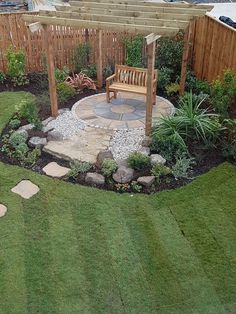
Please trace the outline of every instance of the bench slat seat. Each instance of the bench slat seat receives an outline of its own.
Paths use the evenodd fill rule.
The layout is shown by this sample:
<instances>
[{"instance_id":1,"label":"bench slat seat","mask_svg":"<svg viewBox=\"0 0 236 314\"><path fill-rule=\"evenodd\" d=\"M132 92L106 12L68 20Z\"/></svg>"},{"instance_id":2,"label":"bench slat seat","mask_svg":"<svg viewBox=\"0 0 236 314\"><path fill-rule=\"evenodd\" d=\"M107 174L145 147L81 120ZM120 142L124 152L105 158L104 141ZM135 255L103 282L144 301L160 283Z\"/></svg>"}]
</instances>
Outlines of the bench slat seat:
<instances>
[{"instance_id":1,"label":"bench slat seat","mask_svg":"<svg viewBox=\"0 0 236 314\"><path fill-rule=\"evenodd\" d=\"M115 74L114 74L106 79L106 88L107 102L109 103L111 98L110 96L110 92L114 92L114 98L118 97L117 96L117 92L120 91L135 93L145 95L147 95L147 69L143 68L130 67L123 65L116 65L115 70ZM153 104L155 103L156 95L157 74L157 70L154 71L153 86Z\"/></svg>"}]
</instances>

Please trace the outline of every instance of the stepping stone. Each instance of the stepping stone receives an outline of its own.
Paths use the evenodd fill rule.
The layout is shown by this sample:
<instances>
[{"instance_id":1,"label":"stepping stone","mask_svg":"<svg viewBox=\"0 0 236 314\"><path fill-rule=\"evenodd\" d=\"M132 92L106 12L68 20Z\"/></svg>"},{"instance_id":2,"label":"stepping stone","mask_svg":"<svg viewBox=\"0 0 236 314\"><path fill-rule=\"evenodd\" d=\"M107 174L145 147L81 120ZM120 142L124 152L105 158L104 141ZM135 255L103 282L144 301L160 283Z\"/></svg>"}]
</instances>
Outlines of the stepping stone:
<instances>
[{"instance_id":1,"label":"stepping stone","mask_svg":"<svg viewBox=\"0 0 236 314\"><path fill-rule=\"evenodd\" d=\"M5 216L5 215L7 211L7 207L5 205L1 204L0 205L0 218L4 216Z\"/></svg>"},{"instance_id":2,"label":"stepping stone","mask_svg":"<svg viewBox=\"0 0 236 314\"><path fill-rule=\"evenodd\" d=\"M48 164L42 169L45 174L52 177L59 178L63 177L68 174L68 173L70 170L69 168L58 165L56 162L51 162Z\"/></svg>"},{"instance_id":3,"label":"stepping stone","mask_svg":"<svg viewBox=\"0 0 236 314\"><path fill-rule=\"evenodd\" d=\"M23 180L16 185L16 186L11 189L11 191L17 194L26 199L28 199L32 197L34 195L38 193L40 189L39 188L38 186L34 184L29 180Z\"/></svg>"}]
</instances>

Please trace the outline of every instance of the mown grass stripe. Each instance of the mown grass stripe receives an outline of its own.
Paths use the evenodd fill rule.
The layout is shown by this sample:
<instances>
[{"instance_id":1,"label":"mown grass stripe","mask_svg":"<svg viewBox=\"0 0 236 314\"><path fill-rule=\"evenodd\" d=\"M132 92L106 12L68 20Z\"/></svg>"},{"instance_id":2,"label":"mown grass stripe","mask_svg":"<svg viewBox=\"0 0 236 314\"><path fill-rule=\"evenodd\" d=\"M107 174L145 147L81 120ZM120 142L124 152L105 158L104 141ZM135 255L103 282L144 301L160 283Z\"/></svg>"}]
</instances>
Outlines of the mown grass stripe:
<instances>
[{"instance_id":1,"label":"mown grass stripe","mask_svg":"<svg viewBox=\"0 0 236 314\"><path fill-rule=\"evenodd\" d=\"M160 240L164 248L169 262L172 264L171 271L177 275L183 293L185 297L184 300L184 304L185 312L192 310L193 312L197 310L203 313L216 313L217 310L224 314L224 309L221 304L220 300L211 282L202 269L201 260L198 259L191 247L191 243L184 237L174 217L168 209L163 209L156 212L149 212L150 217L155 225L156 230L160 237Z\"/></svg>"},{"instance_id":2,"label":"mown grass stripe","mask_svg":"<svg viewBox=\"0 0 236 314\"><path fill-rule=\"evenodd\" d=\"M47 200L44 199L43 195L44 191L41 190L38 195L29 200L25 200L23 212L24 220L24 233L25 237L24 241L25 245L24 249L25 259L25 276L27 291L27 312L32 313L49 314L58 313L58 308L57 310L54 294L54 289L52 272L53 272L51 252L51 246L49 232L49 226L48 217L50 209L49 209Z\"/></svg>"}]
</instances>

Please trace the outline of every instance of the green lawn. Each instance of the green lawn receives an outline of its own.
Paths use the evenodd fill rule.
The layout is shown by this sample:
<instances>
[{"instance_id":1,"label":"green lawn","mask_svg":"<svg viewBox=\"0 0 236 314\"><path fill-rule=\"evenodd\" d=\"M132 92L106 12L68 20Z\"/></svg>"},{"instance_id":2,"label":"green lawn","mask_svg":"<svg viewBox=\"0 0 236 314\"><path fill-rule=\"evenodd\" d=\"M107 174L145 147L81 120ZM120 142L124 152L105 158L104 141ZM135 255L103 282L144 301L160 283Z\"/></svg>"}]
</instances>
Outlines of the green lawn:
<instances>
[{"instance_id":1,"label":"green lawn","mask_svg":"<svg viewBox=\"0 0 236 314\"><path fill-rule=\"evenodd\" d=\"M235 313L236 291L236 168L228 164L224 164L198 179L184 188L151 196L139 195L121 195L62 182L45 177L19 167L8 166L0 163L0 201L8 206L8 214L0 220L0 313L140 313ZM30 200L24 200L9 191L20 179L30 179L40 186L40 192Z\"/></svg>"},{"instance_id":2,"label":"green lawn","mask_svg":"<svg viewBox=\"0 0 236 314\"><path fill-rule=\"evenodd\" d=\"M212 170L185 187L174 191L160 193L152 196L142 195L117 194L67 183L42 176L25 169L0 163L0 202L8 206L7 216L0 218L0 314L27 314L115 313L141 314L158 313L188 314L193 313L236 313L236 167L226 163ZM24 94L0 93L0 129L5 124L13 113L15 104ZM26 201L9 190L22 179L29 179L40 187L40 193Z\"/></svg>"}]
</instances>

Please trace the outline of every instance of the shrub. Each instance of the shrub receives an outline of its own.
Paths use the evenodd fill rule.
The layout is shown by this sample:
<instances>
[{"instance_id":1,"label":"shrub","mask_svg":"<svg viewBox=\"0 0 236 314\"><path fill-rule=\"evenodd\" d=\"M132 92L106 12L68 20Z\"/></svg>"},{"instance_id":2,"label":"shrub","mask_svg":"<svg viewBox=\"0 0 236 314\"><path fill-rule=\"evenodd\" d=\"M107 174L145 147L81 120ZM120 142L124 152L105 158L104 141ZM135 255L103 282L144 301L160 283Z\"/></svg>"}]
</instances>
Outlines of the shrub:
<instances>
[{"instance_id":1,"label":"shrub","mask_svg":"<svg viewBox=\"0 0 236 314\"><path fill-rule=\"evenodd\" d=\"M74 178L72 179L76 179L80 173L85 173L89 171L92 167L92 165L90 163L81 161L74 161L74 162L70 164L71 168L70 172L69 170L68 176Z\"/></svg>"},{"instance_id":2,"label":"shrub","mask_svg":"<svg viewBox=\"0 0 236 314\"><path fill-rule=\"evenodd\" d=\"M158 76L157 78L158 82L157 85L159 90L165 91L166 86L168 86L171 82L171 78L173 71L173 70L166 67L161 67L158 72Z\"/></svg>"},{"instance_id":3,"label":"shrub","mask_svg":"<svg viewBox=\"0 0 236 314\"><path fill-rule=\"evenodd\" d=\"M22 165L31 167L34 166L41 154L41 152L39 148L36 148L31 151L28 151L28 153L21 157L21 163Z\"/></svg>"},{"instance_id":4,"label":"shrub","mask_svg":"<svg viewBox=\"0 0 236 314\"><path fill-rule=\"evenodd\" d=\"M69 69L67 67L63 67L63 69L56 68L55 71L55 77L56 83L61 83L65 81L69 74Z\"/></svg>"},{"instance_id":5,"label":"shrub","mask_svg":"<svg viewBox=\"0 0 236 314\"><path fill-rule=\"evenodd\" d=\"M133 192L138 193L140 193L142 189L142 185L138 184L138 182L134 181L132 181L130 185L130 189L131 188Z\"/></svg>"},{"instance_id":6,"label":"shrub","mask_svg":"<svg viewBox=\"0 0 236 314\"><path fill-rule=\"evenodd\" d=\"M178 93L180 88L179 84L177 83L172 83L168 85L167 85L165 89L166 89L166 92L168 96L174 95Z\"/></svg>"},{"instance_id":7,"label":"shrub","mask_svg":"<svg viewBox=\"0 0 236 314\"><path fill-rule=\"evenodd\" d=\"M91 78L95 78L97 74L97 69L96 64L90 64L92 65L88 65L87 68L82 68L82 70L81 71L89 77Z\"/></svg>"},{"instance_id":8,"label":"shrub","mask_svg":"<svg viewBox=\"0 0 236 314\"><path fill-rule=\"evenodd\" d=\"M15 151L16 156L19 157L24 157L24 155L26 155L28 153L29 149L26 143L20 143L20 144L16 146Z\"/></svg>"},{"instance_id":9,"label":"shrub","mask_svg":"<svg viewBox=\"0 0 236 314\"><path fill-rule=\"evenodd\" d=\"M66 81L67 84L71 87L79 91L80 91L86 88L89 89L96 90L96 86L93 80L87 76L87 75L82 72L78 73L80 74L76 74L71 77L68 77Z\"/></svg>"},{"instance_id":10,"label":"shrub","mask_svg":"<svg viewBox=\"0 0 236 314\"><path fill-rule=\"evenodd\" d=\"M157 164L153 166L151 170L152 175L153 175L157 178L159 178L167 175L171 173L172 172L170 168L164 165L160 164Z\"/></svg>"},{"instance_id":11,"label":"shrub","mask_svg":"<svg viewBox=\"0 0 236 314\"><path fill-rule=\"evenodd\" d=\"M102 163L101 171L103 174L103 175L108 177L110 176L117 170L118 166L117 162L115 160L111 159L105 159Z\"/></svg>"},{"instance_id":12,"label":"shrub","mask_svg":"<svg viewBox=\"0 0 236 314\"><path fill-rule=\"evenodd\" d=\"M4 81L6 77L4 73L2 72L0 72L0 83L1 85Z\"/></svg>"},{"instance_id":13,"label":"shrub","mask_svg":"<svg viewBox=\"0 0 236 314\"><path fill-rule=\"evenodd\" d=\"M71 98L75 96L76 92L74 88L72 86L65 82L62 82L57 84L57 92L58 100L59 104L62 104L69 100Z\"/></svg>"},{"instance_id":14,"label":"shrub","mask_svg":"<svg viewBox=\"0 0 236 314\"><path fill-rule=\"evenodd\" d=\"M142 55L143 47L143 37L139 35L136 36L132 38L126 38L124 39L124 43L126 54L126 59L125 61L126 65L134 67L143 67L143 59Z\"/></svg>"},{"instance_id":15,"label":"shrub","mask_svg":"<svg viewBox=\"0 0 236 314\"><path fill-rule=\"evenodd\" d=\"M23 143L24 144L25 144L27 139L25 135L22 133L14 132L10 135L9 140L9 144L16 149L17 147Z\"/></svg>"},{"instance_id":16,"label":"shrub","mask_svg":"<svg viewBox=\"0 0 236 314\"><path fill-rule=\"evenodd\" d=\"M37 108L35 99L25 99L27 100L22 100L17 106L16 104L16 109L17 113L20 118L25 119L30 123L32 123L33 120L37 118L38 111Z\"/></svg>"},{"instance_id":17,"label":"shrub","mask_svg":"<svg viewBox=\"0 0 236 314\"><path fill-rule=\"evenodd\" d=\"M233 100L236 95L236 73L230 70L226 70L224 73L224 76L222 80L218 79L213 82L210 89L211 103L217 113L219 114L224 118L228 117L228 112L231 104Z\"/></svg>"},{"instance_id":18,"label":"shrub","mask_svg":"<svg viewBox=\"0 0 236 314\"><path fill-rule=\"evenodd\" d=\"M222 123L222 124L224 128L224 138L222 144L222 154L225 158L230 159L236 160L236 120L234 119L225 119Z\"/></svg>"},{"instance_id":19,"label":"shrub","mask_svg":"<svg viewBox=\"0 0 236 314\"><path fill-rule=\"evenodd\" d=\"M7 64L8 74L12 81L15 86L21 86L27 84L28 82L26 74L26 57L24 51L20 50L15 50L12 48L10 48L7 53L6 58L7 56Z\"/></svg>"},{"instance_id":20,"label":"shrub","mask_svg":"<svg viewBox=\"0 0 236 314\"><path fill-rule=\"evenodd\" d=\"M189 175L192 169L192 167L195 163L195 162L193 158L189 158L185 155L182 156L177 158L175 165L172 168L172 173L176 180L180 178L189 178Z\"/></svg>"},{"instance_id":21,"label":"shrub","mask_svg":"<svg viewBox=\"0 0 236 314\"><path fill-rule=\"evenodd\" d=\"M11 120L10 119L9 126L11 129L16 129L20 126L21 122L19 119L15 118Z\"/></svg>"},{"instance_id":22,"label":"shrub","mask_svg":"<svg viewBox=\"0 0 236 314\"><path fill-rule=\"evenodd\" d=\"M146 168L150 168L151 164L150 157L146 155L139 152L133 152L135 153L131 153L128 158L128 163L130 167L136 170L142 170Z\"/></svg>"},{"instance_id":23,"label":"shrub","mask_svg":"<svg viewBox=\"0 0 236 314\"><path fill-rule=\"evenodd\" d=\"M117 191L117 192L122 193L127 192L130 188L130 184L126 183L117 183L116 185L115 183L115 187Z\"/></svg>"},{"instance_id":24,"label":"shrub","mask_svg":"<svg viewBox=\"0 0 236 314\"><path fill-rule=\"evenodd\" d=\"M76 72L81 72L83 68L84 69L88 68L89 60L89 56L91 49L91 45L88 43L81 43L75 48L74 53L73 61L74 63Z\"/></svg>"},{"instance_id":25,"label":"shrub","mask_svg":"<svg viewBox=\"0 0 236 314\"><path fill-rule=\"evenodd\" d=\"M114 67L109 64L105 65L105 66L103 70L103 75L105 79L110 76L114 73Z\"/></svg>"},{"instance_id":26,"label":"shrub","mask_svg":"<svg viewBox=\"0 0 236 314\"><path fill-rule=\"evenodd\" d=\"M156 57L155 66L159 69L163 68L163 67L167 68L172 69L174 78L175 81L177 75L180 73L182 60L183 48L183 43L182 36L177 37L179 38L160 38L158 41L158 48L156 53Z\"/></svg>"}]
</instances>

